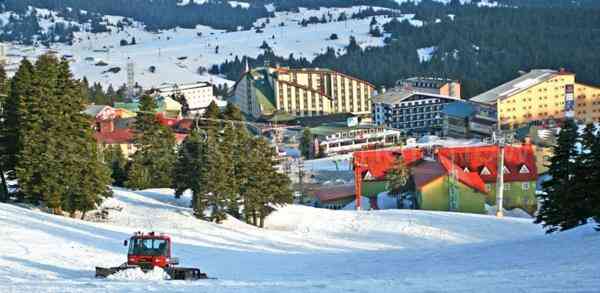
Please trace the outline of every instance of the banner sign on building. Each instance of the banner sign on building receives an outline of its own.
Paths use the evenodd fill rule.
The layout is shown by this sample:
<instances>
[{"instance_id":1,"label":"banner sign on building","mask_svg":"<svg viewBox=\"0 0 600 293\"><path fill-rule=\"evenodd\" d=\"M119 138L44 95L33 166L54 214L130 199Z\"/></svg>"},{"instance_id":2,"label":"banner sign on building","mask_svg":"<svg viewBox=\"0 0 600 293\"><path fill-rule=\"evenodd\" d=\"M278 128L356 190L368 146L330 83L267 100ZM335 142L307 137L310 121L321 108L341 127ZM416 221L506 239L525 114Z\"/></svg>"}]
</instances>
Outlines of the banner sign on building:
<instances>
[{"instance_id":1,"label":"banner sign on building","mask_svg":"<svg viewBox=\"0 0 600 293\"><path fill-rule=\"evenodd\" d=\"M574 86L573 84L569 84L565 86L565 118L570 119L574 118L575 103L574 96Z\"/></svg>"}]
</instances>

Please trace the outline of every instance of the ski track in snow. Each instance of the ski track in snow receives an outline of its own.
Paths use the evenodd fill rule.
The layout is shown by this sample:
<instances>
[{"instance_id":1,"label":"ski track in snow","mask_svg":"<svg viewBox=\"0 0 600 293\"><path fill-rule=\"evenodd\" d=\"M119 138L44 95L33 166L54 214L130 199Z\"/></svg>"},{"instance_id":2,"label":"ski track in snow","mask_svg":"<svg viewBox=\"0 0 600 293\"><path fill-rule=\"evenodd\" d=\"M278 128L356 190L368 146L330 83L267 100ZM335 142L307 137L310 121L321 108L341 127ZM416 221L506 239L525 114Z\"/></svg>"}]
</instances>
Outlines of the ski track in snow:
<instances>
[{"instance_id":1,"label":"ski track in snow","mask_svg":"<svg viewBox=\"0 0 600 293\"><path fill-rule=\"evenodd\" d=\"M259 229L231 219L220 225L194 219L189 205L189 193L175 200L170 189L158 189L135 192L115 188L115 196L105 202L104 206L123 207L122 212L112 211L109 223L95 223L55 216L12 205L0 204L0 251L0 292L285 292L595 292L599 286L600 234L587 227L556 235L546 236L540 227L531 223L530 219L506 218L500 220L490 216L452 213L402 210L370 211L333 211L300 206L285 206L266 220L267 229ZM180 258L181 266L195 266L218 280L195 281L171 281L137 276L102 280L93 278L95 266L115 266L125 261L126 251L121 242L137 230L171 233L174 242L173 253Z\"/></svg>"}]
</instances>

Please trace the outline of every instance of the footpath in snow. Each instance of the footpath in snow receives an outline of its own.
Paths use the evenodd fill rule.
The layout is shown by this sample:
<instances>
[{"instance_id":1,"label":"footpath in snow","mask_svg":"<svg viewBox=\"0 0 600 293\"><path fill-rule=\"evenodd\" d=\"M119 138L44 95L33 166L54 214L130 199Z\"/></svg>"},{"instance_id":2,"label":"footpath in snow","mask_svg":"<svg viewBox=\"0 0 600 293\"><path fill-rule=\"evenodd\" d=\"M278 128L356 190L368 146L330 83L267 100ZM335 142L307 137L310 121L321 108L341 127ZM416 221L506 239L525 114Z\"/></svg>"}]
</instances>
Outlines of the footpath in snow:
<instances>
[{"instance_id":1,"label":"footpath in snow","mask_svg":"<svg viewBox=\"0 0 600 293\"><path fill-rule=\"evenodd\" d=\"M105 206L120 207L122 211L112 210L108 223L95 223L55 216L12 205L0 204L0 292L300 292L596 292L600 285L600 234L587 227L556 235L544 235L543 230L528 219L511 218L499 219L483 215L401 210L371 211L333 211L300 206L287 206L272 214L266 221L266 229L259 229L231 219L220 225L194 219L188 206L190 197L174 200L171 190L149 190L136 192L115 188L115 196L106 202ZM192 282L163 280L159 271L147 276L135 271L105 279L94 279L94 266L117 266L125 261L126 250L121 243L135 231L153 231L169 233L174 241L173 254L181 259L181 266L195 266L217 279Z\"/></svg>"}]
</instances>

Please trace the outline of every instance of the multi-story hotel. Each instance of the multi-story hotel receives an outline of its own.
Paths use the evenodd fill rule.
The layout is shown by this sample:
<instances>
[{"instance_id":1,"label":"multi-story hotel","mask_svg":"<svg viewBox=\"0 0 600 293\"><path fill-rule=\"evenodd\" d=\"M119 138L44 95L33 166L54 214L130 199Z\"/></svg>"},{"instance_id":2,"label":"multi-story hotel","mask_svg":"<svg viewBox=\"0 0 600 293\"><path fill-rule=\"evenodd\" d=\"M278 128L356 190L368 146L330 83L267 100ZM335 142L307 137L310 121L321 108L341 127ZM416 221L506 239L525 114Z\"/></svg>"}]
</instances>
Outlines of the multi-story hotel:
<instances>
[{"instance_id":1,"label":"multi-story hotel","mask_svg":"<svg viewBox=\"0 0 600 293\"><path fill-rule=\"evenodd\" d=\"M395 88L373 98L373 112L372 114L375 124L394 128L399 130L404 134L426 134L434 132L441 132L443 121L441 113L445 104L461 100L458 98L444 95L408 90L405 88Z\"/></svg>"},{"instance_id":2,"label":"multi-story hotel","mask_svg":"<svg viewBox=\"0 0 600 293\"><path fill-rule=\"evenodd\" d=\"M413 77L403 80L401 83L405 89L419 92L435 94L439 95L455 97L461 99L461 86L460 81L442 78L426 77Z\"/></svg>"},{"instance_id":3,"label":"multi-story hotel","mask_svg":"<svg viewBox=\"0 0 600 293\"><path fill-rule=\"evenodd\" d=\"M262 67L247 71L235 85L232 102L239 106L242 111L255 117L280 113L287 113L296 116L317 116L335 113L350 113L361 116L369 116L371 112L371 97L375 87L367 82L329 69L311 68L295 69L284 67Z\"/></svg>"},{"instance_id":4,"label":"multi-story hotel","mask_svg":"<svg viewBox=\"0 0 600 293\"><path fill-rule=\"evenodd\" d=\"M498 119L503 126L514 127L524 124L571 118L584 123L595 122L600 122L600 88L578 83L575 79L575 74L561 69L559 71L544 69L540 70L533 70L515 79L470 99L473 101L497 106Z\"/></svg>"},{"instance_id":5,"label":"multi-story hotel","mask_svg":"<svg viewBox=\"0 0 600 293\"><path fill-rule=\"evenodd\" d=\"M186 84L177 85L179 84L166 85L156 89L157 94L166 98L174 98L180 95L184 97L187 104L188 110L191 114L198 113L202 113L206 107L208 107L211 102L216 101L216 98L213 91L213 84L206 82L198 82L194 83Z\"/></svg>"}]
</instances>

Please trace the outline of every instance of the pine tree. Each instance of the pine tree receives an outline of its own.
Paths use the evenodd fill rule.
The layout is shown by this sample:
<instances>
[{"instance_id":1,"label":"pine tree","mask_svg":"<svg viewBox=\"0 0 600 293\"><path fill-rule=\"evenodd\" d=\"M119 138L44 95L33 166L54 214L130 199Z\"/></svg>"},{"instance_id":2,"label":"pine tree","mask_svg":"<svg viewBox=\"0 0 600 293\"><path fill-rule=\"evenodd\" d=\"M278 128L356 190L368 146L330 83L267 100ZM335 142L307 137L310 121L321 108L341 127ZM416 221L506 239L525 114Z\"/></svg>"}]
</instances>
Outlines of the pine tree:
<instances>
[{"instance_id":1,"label":"pine tree","mask_svg":"<svg viewBox=\"0 0 600 293\"><path fill-rule=\"evenodd\" d=\"M30 77L31 82L24 82L26 78L14 83L12 87L18 91L18 100L17 115L19 127L17 150L16 174L22 191L27 199L35 203L43 201L53 213L60 214L65 211L74 216L77 211L85 212L94 208L106 197L112 195L108 185L110 181L108 170L101 161L97 147L88 118L83 114L85 98L81 94L80 84L72 78L67 61L59 62L54 56L44 55L38 59ZM28 76L28 62L22 62L22 77Z\"/></svg>"},{"instance_id":2,"label":"pine tree","mask_svg":"<svg viewBox=\"0 0 600 293\"><path fill-rule=\"evenodd\" d=\"M4 67L0 62L0 95L6 96L7 94L7 75ZM4 100L0 100L1 101L5 102L4 101Z\"/></svg>"},{"instance_id":3,"label":"pine tree","mask_svg":"<svg viewBox=\"0 0 600 293\"><path fill-rule=\"evenodd\" d=\"M204 212L207 206L206 201L206 197L201 193L202 189L201 187L204 183L205 173L205 167L207 148L204 138L196 131L192 131L186 138L178 150L177 159L174 167L173 176L173 182L172 186L175 190L175 197L180 198L183 193L189 189L192 193L192 201L191 205L195 212L196 217L204 219Z\"/></svg>"},{"instance_id":4,"label":"pine tree","mask_svg":"<svg viewBox=\"0 0 600 293\"><path fill-rule=\"evenodd\" d=\"M115 186L123 187L127 179L127 161L120 146L118 145L111 145L106 148L104 152L104 158L105 162L111 171L111 176L114 187Z\"/></svg>"},{"instance_id":5,"label":"pine tree","mask_svg":"<svg viewBox=\"0 0 600 293\"><path fill-rule=\"evenodd\" d=\"M549 172L551 179L542 184L543 192L540 196L541 206L535 221L535 223L542 223L545 228L547 233L566 230L580 225L585 224L586 220L581 218L581 199L586 197L580 193L580 186L576 177L578 168L581 167L577 162L578 156L578 151L576 145L578 141L577 127L573 121L568 120L563 125L559 135L557 144L553 148L553 156L550 161Z\"/></svg>"},{"instance_id":6,"label":"pine tree","mask_svg":"<svg viewBox=\"0 0 600 293\"><path fill-rule=\"evenodd\" d=\"M310 158L311 152L311 148L313 137L311 132L309 128L304 128L301 139L300 144L300 151L303 157L307 159Z\"/></svg>"},{"instance_id":7,"label":"pine tree","mask_svg":"<svg viewBox=\"0 0 600 293\"><path fill-rule=\"evenodd\" d=\"M226 219L226 204L229 190L227 182L230 178L223 167L225 163L225 158L218 145L219 144L218 140L214 137L209 136L207 140L207 154L205 164L204 181L202 179L201 194L206 197L206 201L210 211L209 220L219 223Z\"/></svg>"},{"instance_id":8,"label":"pine tree","mask_svg":"<svg viewBox=\"0 0 600 293\"><path fill-rule=\"evenodd\" d=\"M6 106L7 100L6 81L6 73L2 64L0 64L0 201L5 202L7 201L9 197L8 184L5 175L5 170L7 170L6 161L8 159L6 155L8 152L7 147L8 139L7 134L5 130L6 126Z\"/></svg>"},{"instance_id":9,"label":"pine tree","mask_svg":"<svg viewBox=\"0 0 600 293\"><path fill-rule=\"evenodd\" d=\"M273 206L291 203L293 196L290 187L290 180L286 175L278 173L275 167L277 163L274 158L276 157L275 151L268 142L261 138L256 138L254 145L256 153L254 157L258 160L253 163L253 180L256 185L253 190L258 193L252 197L256 202L252 202L253 224L263 228L264 220L273 210Z\"/></svg>"},{"instance_id":10,"label":"pine tree","mask_svg":"<svg viewBox=\"0 0 600 293\"><path fill-rule=\"evenodd\" d=\"M21 122L19 108L22 99L32 96L32 82L34 67L27 59L23 59L19 68L15 75L10 82L9 91L4 108L4 121L0 130L5 140L5 148L3 152L5 156L2 160L4 169L7 173L9 179L16 179L15 167L17 159L17 155L21 146L19 142L19 135L21 131Z\"/></svg>"},{"instance_id":11,"label":"pine tree","mask_svg":"<svg viewBox=\"0 0 600 293\"><path fill-rule=\"evenodd\" d=\"M223 112L222 117L223 119L228 120L243 121L244 119L243 115L239 108L234 104L232 103L228 103L225 108Z\"/></svg>"},{"instance_id":12,"label":"pine tree","mask_svg":"<svg viewBox=\"0 0 600 293\"><path fill-rule=\"evenodd\" d=\"M245 221L250 224L261 227L264 225L264 219L272 210L273 205L288 203L292 202L292 194L289 188L289 178L283 174L279 174L274 167L276 165L274 149L262 138L251 138L248 143L244 167L248 171L246 180L241 183L241 197L244 208L243 213Z\"/></svg>"},{"instance_id":13,"label":"pine tree","mask_svg":"<svg viewBox=\"0 0 600 293\"><path fill-rule=\"evenodd\" d=\"M236 127L242 127L231 124L227 124L223 132L222 140L219 146L220 151L224 157L224 161L222 168L226 175L229 179L225 182L226 186L226 209L227 213L236 218L240 218L239 203L240 186L239 182L244 179L238 177L239 164L244 164L241 151L245 150L240 142L245 138Z\"/></svg>"},{"instance_id":14,"label":"pine tree","mask_svg":"<svg viewBox=\"0 0 600 293\"><path fill-rule=\"evenodd\" d=\"M411 171L409 167L404 163L403 157L398 157L395 161L393 167L388 171L386 175L386 179L389 183L389 193L392 195L398 196L409 188L408 184L410 180L411 175Z\"/></svg>"},{"instance_id":15,"label":"pine tree","mask_svg":"<svg viewBox=\"0 0 600 293\"><path fill-rule=\"evenodd\" d=\"M202 125L206 127L206 131L208 132L209 136L215 136L218 130L220 123L216 120L221 118L221 113L219 108L213 100L206 109L201 118L205 118L210 120L204 120L202 121Z\"/></svg>"},{"instance_id":16,"label":"pine tree","mask_svg":"<svg viewBox=\"0 0 600 293\"><path fill-rule=\"evenodd\" d=\"M583 205L589 209L587 217L593 217L600 226L600 140L600 127L596 127L593 123L589 123L586 127L582 136L582 150L579 161L581 164L581 171L577 177L581 186L580 190L585 195Z\"/></svg>"},{"instance_id":17,"label":"pine tree","mask_svg":"<svg viewBox=\"0 0 600 293\"><path fill-rule=\"evenodd\" d=\"M141 98L140 107L135 124L135 141L136 151L132 159L132 163L126 184L127 187L135 189L142 189L163 187L167 187L171 186L172 181L171 177L176 156L175 149L175 138L173 133L170 128L161 125L156 116L156 104L153 98L146 95Z\"/></svg>"}]
</instances>

